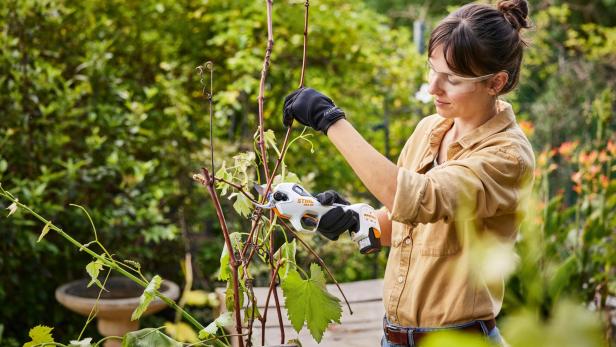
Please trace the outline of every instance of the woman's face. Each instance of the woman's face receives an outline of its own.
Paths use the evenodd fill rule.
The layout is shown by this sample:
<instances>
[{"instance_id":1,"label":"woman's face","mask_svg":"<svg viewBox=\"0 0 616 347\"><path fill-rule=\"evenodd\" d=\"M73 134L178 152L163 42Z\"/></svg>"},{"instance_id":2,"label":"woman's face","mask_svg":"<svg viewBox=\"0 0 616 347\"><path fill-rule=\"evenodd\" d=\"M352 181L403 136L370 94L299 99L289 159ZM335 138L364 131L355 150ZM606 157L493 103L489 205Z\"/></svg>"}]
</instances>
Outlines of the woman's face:
<instances>
[{"instance_id":1,"label":"woman's face","mask_svg":"<svg viewBox=\"0 0 616 347\"><path fill-rule=\"evenodd\" d=\"M461 78L448 68L442 48L440 45L434 49L432 54L429 58L430 71L428 80L429 86L428 92L434 97L434 102L438 114L446 118L457 118L468 119L478 117L485 117L486 112L490 112L494 106L496 94L489 88L488 84L485 80L491 78L491 75L472 80Z\"/></svg>"}]
</instances>

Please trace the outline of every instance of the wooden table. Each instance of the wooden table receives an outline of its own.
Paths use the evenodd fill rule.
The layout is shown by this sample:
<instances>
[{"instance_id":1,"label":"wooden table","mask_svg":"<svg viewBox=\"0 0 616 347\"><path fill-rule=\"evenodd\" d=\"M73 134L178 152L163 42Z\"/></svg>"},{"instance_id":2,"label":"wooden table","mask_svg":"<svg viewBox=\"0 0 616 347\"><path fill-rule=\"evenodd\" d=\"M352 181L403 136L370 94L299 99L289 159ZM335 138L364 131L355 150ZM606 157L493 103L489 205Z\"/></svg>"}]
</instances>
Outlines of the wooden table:
<instances>
[{"instance_id":1,"label":"wooden table","mask_svg":"<svg viewBox=\"0 0 616 347\"><path fill-rule=\"evenodd\" d=\"M380 342L382 335L382 323L384 312L382 301L383 279L344 283L340 284L350 304L353 311L351 315L337 287L331 283L327 285L328 291L340 299L343 306L343 312L340 324L331 324L325 333L320 345L313 339L306 326L301 330L299 334L295 331L287 317L286 309L282 309L286 340L298 338L304 347L327 346L366 347L380 346ZM265 332L265 345L275 345L280 343L280 330L274 304L272 298L269 303L268 316ZM261 339L261 326L259 321L255 319L253 333L254 346L259 346ZM264 305L267 293L267 288L254 288L255 295L259 304ZM282 292L278 287L278 295L280 299L284 300ZM221 302L224 302L224 292L218 292L222 297ZM262 313L263 307L258 307ZM233 346L238 346L235 340Z\"/></svg>"}]
</instances>

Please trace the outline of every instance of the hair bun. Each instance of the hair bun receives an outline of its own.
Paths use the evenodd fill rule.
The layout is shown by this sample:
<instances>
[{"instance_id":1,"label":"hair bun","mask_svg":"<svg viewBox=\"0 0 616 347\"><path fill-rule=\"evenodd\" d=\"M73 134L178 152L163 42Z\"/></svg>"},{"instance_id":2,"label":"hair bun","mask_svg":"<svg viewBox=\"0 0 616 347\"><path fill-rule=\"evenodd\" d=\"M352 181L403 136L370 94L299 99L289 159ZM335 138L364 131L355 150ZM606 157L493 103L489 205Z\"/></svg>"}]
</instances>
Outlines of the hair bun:
<instances>
[{"instance_id":1,"label":"hair bun","mask_svg":"<svg viewBox=\"0 0 616 347\"><path fill-rule=\"evenodd\" d=\"M500 0L497 5L498 10L502 13L507 21L518 31L524 28L529 28L528 17L529 9L527 0Z\"/></svg>"}]
</instances>

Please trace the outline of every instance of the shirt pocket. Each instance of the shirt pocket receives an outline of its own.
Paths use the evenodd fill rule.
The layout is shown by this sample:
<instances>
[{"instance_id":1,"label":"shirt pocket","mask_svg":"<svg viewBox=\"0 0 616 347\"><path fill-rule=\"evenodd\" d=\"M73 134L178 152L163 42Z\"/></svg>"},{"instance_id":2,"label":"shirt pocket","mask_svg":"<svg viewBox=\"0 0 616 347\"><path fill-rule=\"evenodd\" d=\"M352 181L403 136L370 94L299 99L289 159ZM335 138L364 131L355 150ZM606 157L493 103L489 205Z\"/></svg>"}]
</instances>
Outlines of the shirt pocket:
<instances>
[{"instance_id":1,"label":"shirt pocket","mask_svg":"<svg viewBox=\"0 0 616 347\"><path fill-rule=\"evenodd\" d=\"M448 224L443 221L438 221L437 223L425 224L420 224L416 229L415 239L420 255L425 256L437 257L448 256L456 254L461 250L462 246L458 235L454 226Z\"/></svg>"}]
</instances>

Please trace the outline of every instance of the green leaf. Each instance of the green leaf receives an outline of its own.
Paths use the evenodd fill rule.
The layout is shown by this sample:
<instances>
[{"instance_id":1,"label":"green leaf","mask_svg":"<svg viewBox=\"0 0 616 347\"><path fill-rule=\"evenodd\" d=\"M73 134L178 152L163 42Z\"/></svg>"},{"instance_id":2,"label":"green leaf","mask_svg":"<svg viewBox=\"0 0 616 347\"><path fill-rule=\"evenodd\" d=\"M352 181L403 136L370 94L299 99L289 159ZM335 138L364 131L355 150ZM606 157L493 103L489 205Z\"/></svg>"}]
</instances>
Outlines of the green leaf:
<instances>
[{"instance_id":1,"label":"green leaf","mask_svg":"<svg viewBox=\"0 0 616 347\"><path fill-rule=\"evenodd\" d=\"M199 339L203 340L215 336L219 328L227 327L233 325L233 317L231 312L224 312L217 318L207 326L199 332Z\"/></svg>"},{"instance_id":2,"label":"green leaf","mask_svg":"<svg viewBox=\"0 0 616 347\"><path fill-rule=\"evenodd\" d=\"M340 320L342 311L339 299L327 292L325 285L325 277L322 270L317 264L313 263L310 268L311 272L310 278L306 280L302 279L299 273L295 270L290 270L287 276L282 282L282 287L289 319L298 333L306 323L311 334L316 341L320 342L328 325L333 322L340 323Z\"/></svg>"},{"instance_id":3,"label":"green leaf","mask_svg":"<svg viewBox=\"0 0 616 347\"><path fill-rule=\"evenodd\" d=\"M136 331L127 333L123 338L122 343L122 347L150 347L154 346L159 347L182 347L182 344L174 340L157 329L151 328L146 328Z\"/></svg>"},{"instance_id":4,"label":"green leaf","mask_svg":"<svg viewBox=\"0 0 616 347\"><path fill-rule=\"evenodd\" d=\"M226 307L229 312L233 312L234 310L234 288L232 284L232 279L230 279L227 283L227 285L225 293L225 303ZM244 295L245 291L242 285L239 286L239 306L242 307L244 303Z\"/></svg>"},{"instance_id":5,"label":"green leaf","mask_svg":"<svg viewBox=\"0 0 616 347\"><path fill-rule=\"evenodd\" d=\"M41 241L49 231L50 229L51 221L48 221L45 225L37 241L37 243Z\"/></svg>"},{"instance_id":6,"label":"green leaf","mask_svg":"<svg viewBox=\"0 0 616 347\"><path fill-rule=\"evenodd\" d=\"M71 340L69 346L70 347L92 347L92 338L85 338L82 340Z\"/></svg>"},{"instance_id":7,"label":"green leaf","mask_svg":"<svg viewBox=\"0 0 616 347\"><path fill-rule=\"evenodd\" d=\"M165 322L164 325L166 333L170 336L177 341L181 342L194 343L198 342L199 340L195 331L191 326L184 322L181 321L176 324L171 322Z\"/></svg>"},{"instance_id":8,"label":"green leaf","mask_svg":"<svg viewBox=\"0 0 616 347\"><path fill-rule=\"evenodd\" d=\"M229 263L230 259L229 251L225 245L221 254L220 261L220 267L218 275L218 279L222 281L227 281L231 275L231 271ZM243 246L241 238L241 234L237 232L234 232L229 235L232 246L235 250L240 250Z\"/></svg>"},{"instance_id":9,"label":"green leaf","mask_svg":"<svg viewBox=\"0 0 616 347\"><path fill-rule=\"evenodd\" d=\"M288 275L289 271L295 267L295 260L297 245L295 238L293 241L284 243L278 250L273 257L277 260L284 259L286 260L279 270L279 274L283 280Z\"/></svg>"},{"instance_id":10,"label":"green leaf","mask_svg":"<svg viewBox=\"0 0 616 347\"><path fill-rule=\"evenodd\" d=\"M276 137L274 131L270 129L268 129L268 130L264 132L264 139L267 146L271 146L275 151L278 156L280 156L280 152L276 144Z\"/></svg>"},{"instance_id":11,"label":"green leaf","mask_svg":"<svg viewBox=\"0 0 616 347\"><path fill-rule=\"evenodd\" d=\"M226 161L223 161L222 165L221 166L217 171L215 174L216 177L223 179L227 181L232 181L232 176L228 171L226 167ZM216 181L217 189L221 189L220 195L224 197L227 193L229 188L229 185L221 181Z\"/></svg>"},{"instance_id":12,"label":"green leaf","mask_svg":"<svg viewBox=\"0 0 616 347\"><path fill-rule=\"evenodd\" d=\"M548 291L551 297L555 299L560 295L561 291L569 285L571 277L577 273L580 266L578 258L574 255L570 255L563 263L559 265L554 274L550 279L548 287Z\"/></svg>"},{"instance_id":13,"label":"green leaf","mask_svg":"<svg viewBox=\"0 0 616 347\"><path fill-rule=\"evenodd\" d=\"M141 316L147 309L150 303L156 296L156 292L160 287L162 280L160 276L156 275L149 283L140 297L139 305L132 314L131 319L133 321L139 319Z\"/></svg>"},{"instance_id":14,"label":"green leaf","mask_svg":"<svg viewBox=\"0 0 616 347\"><path fill-rule=\"evenodd\" d=\"M220 266L218 274L218 280L225 281L226 281L230 278L231 274L230 265L229 267L230 258L229 251L225 244L223 248L220 258Z\"/></svg>"},{"instance_id":15,"label":"green leaf","mask_svg":"<svg viewBox=\"0 0 616 347\"><path fill-rule=\"evenodd\" d=\"M97 259L93 261L86 265L86 270L89 275L91 278L90 282L88 283L87 287L89 287L93 284L97 284L98 288L104 289L101 282L100 282L98 278L100 271L104 268L104 264L101 260Z\"/></svg>"},{"instance_id":16,"label":"green leaf","mask_svg":"<svg viewBox=\"0 0 616 347\"><path fill-rule=\"evenodd\" d=\"M256 319L260 319L262 317L259 308L255 305L248 305L244 310L244 322L248 322L250 318ZM253 314L254 311L254 316Z\"/></svg>"},{"instance_id":17,"label":"green leaf","mask_svg":"<svg viewBox=\"0 0 616 347\"><path fill-rule=\"evenodd\" d=\"M209 293L203 290L190 290L184 294L184 297L186 301L186 305L193 306L204 306L208 304L209 300Z\"/></svg>"},{"instance_id":18,"label":"green leaf","mask_svg":"<svg viewBox=\"0 0 616 347\"><path fill-rule=\"evenodd\" d=\"M48 344L43 344L49 342L55 342L51 334L53 327L49 327L41 325L39 325L29 330L29 335L32 341L24 344L23 347L31 347L39 345L41 347L50 346L54 345Z\"/></svg>"},{"instance_id":19,"label":"green leaf","mask_svg":"<svg viewBox=\"0 0 616 347\"><path fill-rule=\"evenodd\" d=\"M233 205L233 207L237 213L241 215L243 217L248 217L251 215L253 206L251 202L245 195L239 193L235 193L231 195L230 194L229 199L236 195L236 199Z\"/></svg>"}]
</instances>

